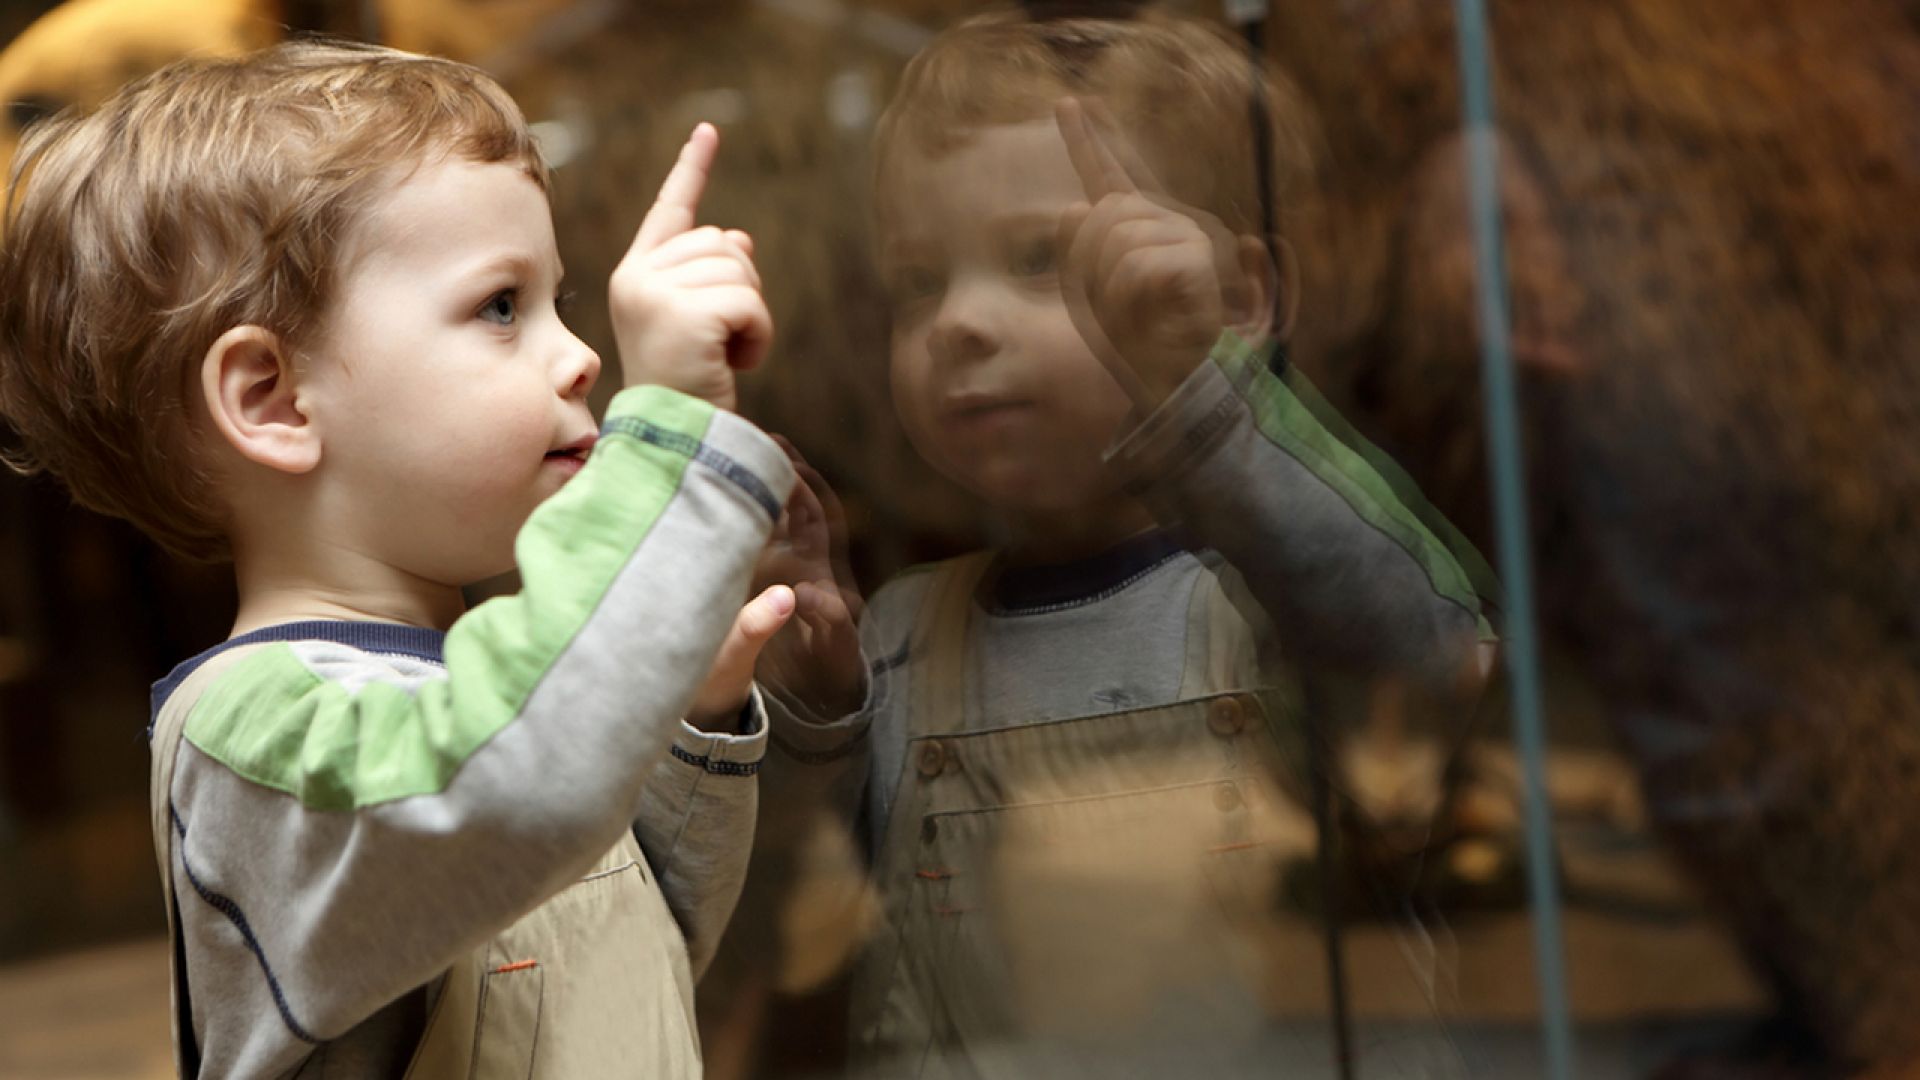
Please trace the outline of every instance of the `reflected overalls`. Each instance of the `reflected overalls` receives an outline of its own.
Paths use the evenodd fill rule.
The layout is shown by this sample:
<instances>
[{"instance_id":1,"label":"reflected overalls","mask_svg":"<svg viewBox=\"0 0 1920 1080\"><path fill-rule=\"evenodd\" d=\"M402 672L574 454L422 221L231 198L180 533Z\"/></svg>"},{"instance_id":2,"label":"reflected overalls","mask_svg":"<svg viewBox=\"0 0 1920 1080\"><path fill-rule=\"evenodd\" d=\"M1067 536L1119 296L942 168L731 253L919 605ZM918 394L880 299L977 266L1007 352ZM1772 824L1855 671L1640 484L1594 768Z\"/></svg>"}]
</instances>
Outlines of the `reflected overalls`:
<instances>
[{"instance_id":1,"label":"reflected overalls","mask_svg":"<svg viewBox=\"0 0 1920 1080\"><path fill-rule=\"evenodd\" d=\"M912 630L911 715L900 782L874 864L887 926L865 953L855 982L854 1041L862 1075L938 1077L1065 1075L1332 1075L1324 1003L1281 1023L1283 1003L1324 994L1318 924L1283 908L1279 888L1287 865L1314 855L1313 825L1301 806L1307 784L1298 695L1274 675L1278 660L1229 597L1239 577L1211 555L1193 581L1185 613L1187 649L1176 700L1168 704L1010 726L966 725L973 597L992 556L980 553L935 569ZM1446 1047L1402 1045L1392 1056L1416 1068L1391 1068L1377 1075L1464 1075L1456 1055ZM1421 994L1419 971L1373 972Z\"/></svg>"}]
</instances>

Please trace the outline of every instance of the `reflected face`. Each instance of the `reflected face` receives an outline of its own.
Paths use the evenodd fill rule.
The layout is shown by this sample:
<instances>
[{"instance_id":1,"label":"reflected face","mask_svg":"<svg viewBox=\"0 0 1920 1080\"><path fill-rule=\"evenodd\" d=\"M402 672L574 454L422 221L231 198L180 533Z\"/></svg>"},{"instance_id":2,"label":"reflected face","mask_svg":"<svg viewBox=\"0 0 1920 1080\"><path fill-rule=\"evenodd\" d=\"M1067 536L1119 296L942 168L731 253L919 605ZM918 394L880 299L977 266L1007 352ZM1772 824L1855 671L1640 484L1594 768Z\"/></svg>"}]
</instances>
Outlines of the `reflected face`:
<instances>
[{"instance_id":1,"label":"reflected face","mask_svg":"<svg viewBox=\"0 0 1920 1080\"><path fill-rule=\"evenodd\" d=\"M1131 408L1128 400L1076 330L1062 297L1056 265L1056 233L1063 211L1086 198L1054 120L1050 118L980 129L948 152L930 156L903 138L885 172L880 230L881 262L892 308L891 371L895 406L916 449L936 468L999 509L1042 513L1081 508L1112 494L1116 486L1100 460Z\"/></svg>"},{"instance_id":2,"label":"reflected face","mask_svg":"<svg viewBox=\"0 0 1920 1080\"><path fill-rule=\"evenodd\" d=\"M598 356L563 324L556 307L562 276L546 195L517 165L448 160L422 167L385 196L356 228L336 304L320 340L305 354L310 373L302 395L320 426L332 541L437 584L461 585L511 569L513 540L533 509L579 469L596 430L586 399L600 368Z\"/></svg>"}]
</instances>

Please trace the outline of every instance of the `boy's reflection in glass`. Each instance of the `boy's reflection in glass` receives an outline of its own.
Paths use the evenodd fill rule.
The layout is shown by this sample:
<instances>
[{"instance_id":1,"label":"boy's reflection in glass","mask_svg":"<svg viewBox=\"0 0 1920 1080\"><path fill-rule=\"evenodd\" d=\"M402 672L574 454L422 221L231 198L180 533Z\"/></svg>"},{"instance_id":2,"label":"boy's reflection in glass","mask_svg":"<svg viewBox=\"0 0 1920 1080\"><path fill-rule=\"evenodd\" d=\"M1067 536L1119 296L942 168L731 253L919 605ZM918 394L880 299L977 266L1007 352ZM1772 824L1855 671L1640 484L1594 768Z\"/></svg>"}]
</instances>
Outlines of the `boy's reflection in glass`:
<instances>
[{"instance_id":1,"label":"boy's reflection in glass","mask_svg":"<svg viewBox=\"0 0 1920 1080\"><path fill-rule=\"evenodd\" d=\"M861 950L851 1019L858 1056L886 1073L1032 1075L1034 1069L1273 1074L1273 1017L1290 1003L1325 1000L1315 922L1284 902L1285 869L1314 859L1301 677L1401 684L1419 701L1459 703L1478 690L1492 642L1479 591L1440 535L1452 534L1323 424L1312 391L1272 362L1296 311L1295 276L1285 240L1262 238L1248 115L1256 93L1276 120L1282 158L1301 148L1293 102L1214 27L1171 18L1030 20L1011 15L977 18L945 34L911 64L877 135L879 251L893 306L892 383L896 407L919 452L989 507L1002 540L992 549L900 575L862 607L831 555L831 495L812 474L767 569L798 584L800 625L770 650L761 674L773 699L776 751L766 767L764 844L790 843L806 820L840 820L867 851L879 916ZM1325 1067L1326 1043L1294 1044L1308 1074ZM748 887L779 890L778 872Z\"/></svg>"}]
</instances>

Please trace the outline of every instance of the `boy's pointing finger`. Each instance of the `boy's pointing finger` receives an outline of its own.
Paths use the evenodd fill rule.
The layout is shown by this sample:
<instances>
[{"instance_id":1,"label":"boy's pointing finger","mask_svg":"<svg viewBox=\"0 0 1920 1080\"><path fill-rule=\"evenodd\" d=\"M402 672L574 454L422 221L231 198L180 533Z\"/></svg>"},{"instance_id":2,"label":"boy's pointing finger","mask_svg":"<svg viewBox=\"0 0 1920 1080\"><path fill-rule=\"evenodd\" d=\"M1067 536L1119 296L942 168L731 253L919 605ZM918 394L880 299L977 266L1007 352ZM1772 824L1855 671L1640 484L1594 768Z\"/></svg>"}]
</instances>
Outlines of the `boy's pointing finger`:
<instances>
[{"instance_id":1,"label":"boy's pointing finger","mask_svg":"<svg viewBox=\"0 0 1920 1080\"><path fill-rule=\"evenodd\" d=\"M718 132L713 126L703 122L695 128L663 183L655 202L641 224L635 239L635 247L648 250L692 228L717 150Z\"/></svg>"},{"instance_id":2,"label":"boy's pointing finger","mask_svg":"<svg viewBox=\"0 0 1920 1080\"><path fill-rule=\"evenodd\" d=\"M1099 149L1126 180L1127 190L1151 193L1164 190L1153 169L1126 133L1119 120L1103 100L1092 98L1079 103L1086 114L1084 121L1090 135Z\"/></svg>"},{"instance_id":3,"label":"boy's pointing finger","mask_svg":"<svg viewBox=\"0 0 1920 1080\"><path fill-rule=\"evenodd\" d=\"M1110 194L1137 191L1137 184L1095 131L1088 118L1085 105L1076 98L1068 97L1056 104L1056 120L1071 161L1090 202L1096 202Z\"/></svg>"}]
</instances>

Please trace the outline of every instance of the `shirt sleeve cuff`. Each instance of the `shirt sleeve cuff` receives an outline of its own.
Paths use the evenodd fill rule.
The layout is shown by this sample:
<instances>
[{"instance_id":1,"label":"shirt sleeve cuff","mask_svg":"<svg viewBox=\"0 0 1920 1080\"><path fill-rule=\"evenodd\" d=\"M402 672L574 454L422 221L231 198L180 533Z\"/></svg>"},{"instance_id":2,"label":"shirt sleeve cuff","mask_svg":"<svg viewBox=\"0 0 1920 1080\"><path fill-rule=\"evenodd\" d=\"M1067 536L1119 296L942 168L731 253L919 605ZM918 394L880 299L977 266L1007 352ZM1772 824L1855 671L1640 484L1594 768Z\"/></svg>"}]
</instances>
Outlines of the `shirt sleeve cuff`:
<instances>
[{"instance_id":1,"label":"shirt sleeve cuff","mask_svg":"<svg viewBox=\"0 0 1920 1080\"><path fill-rule=\"evenodd\" d=\"M1244 345L1229 332L1206 361L1198 366L1160 406L1125 433L1106 451L1105 458L1131 486L1151 483L1185 468L1212 448L1231 427L1237 411L1245 409L1229 370Z\"/></svg>"},{"instance_id":2,"label":"shirt sleeve cuff","mask_svg":"<svg viewBox=\"0 0 1920 1080\"><path fill-rule=\"evenodd\" d=\"M798 699L775 686L767 687L768 718L771 725L771 738L785 754L803 762L820 763L834 760L852 751L867 735L873 714L878 680L868 673L866 699L857 711L841 716L824 716L811 709Z\"/></svg>"},{"instance_id":3,"label":"shirt sleeve cuff","mask_svg":"<svg viewBox=\"0 0 1920 1080\"><path fill-rule=\"evenodd\" d=\"M670 752L676 762L716 775L752 776L757 773L766 752L769 729L766 704L756 685L751 691L748 703L742 713L741 733L707 732L682 721Z\"/></svg>"}]
</instances>

